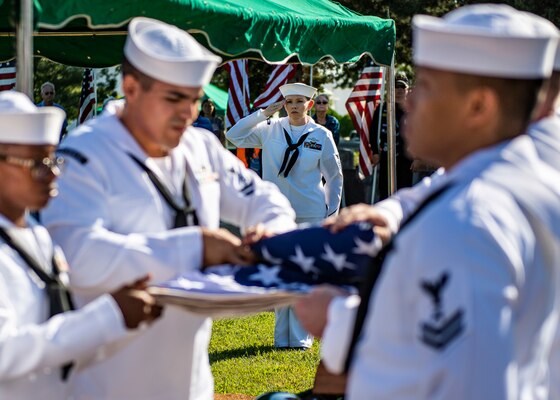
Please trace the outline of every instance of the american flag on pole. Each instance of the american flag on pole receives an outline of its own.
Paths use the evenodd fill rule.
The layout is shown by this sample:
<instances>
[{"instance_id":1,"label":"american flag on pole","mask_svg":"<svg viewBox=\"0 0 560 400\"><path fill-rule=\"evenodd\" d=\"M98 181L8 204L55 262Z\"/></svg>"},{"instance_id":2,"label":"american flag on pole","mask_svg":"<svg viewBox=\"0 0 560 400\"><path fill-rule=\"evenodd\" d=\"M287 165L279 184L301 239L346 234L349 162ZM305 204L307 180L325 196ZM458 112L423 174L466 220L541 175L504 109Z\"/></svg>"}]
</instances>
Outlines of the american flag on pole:
<instances>
[{"instance_id":1,"label":"american flag on pole","mask_svg":"<svg viewBox=\"0 0 560 400\"><path fill-rule=\"evenodd\" d=\"M225 67L230 76L228 95L228 101L226 117L226 129L232 126L240 119L249 114L250 108L250 99L248 75L248 60L235 60L227 63Z\"/></svg>"},{"instance_id":2,"label":"american flag on pole","mask_svg":"<svg viewBox=\"0 0 560 400\"><path fill-rule=\"evenodd\" d=\"M279 88L295 76L297 69L296 65L290 64L277 65L267 80L263 93L254 101L254 108L265 108L274 103L281 100L282 96Z\"/></svg>"},{"instance_id":3,"label":"american flag on pole","mask_svg":"<svg viewBox=\"0 0 560 400\"><path fill-rule=\"evenodd\" d=\"M381 67L367 66L363 70L361 75L346 103L346 107L354 126L358 133L360 140L359 163L360 169L364 176L371 176L373 169L373 154L370 146L369 137L370 130L373 129L373 115L376 107L381 98L381 92L383 81L383 71Z\"/></svg>"},{"instance_id":4,"label":"american flag on pole","mask_svg":"<svg viewBox=\"0 0 560 400\"><path fill-rule=\"evenodd\" d=\"M89 68L85 68L83 76L82 85L79 106L79 111L77 124L82 124L87 120L93 118L95 112L96 106L96 95L94 75L94 71Z\"/></svg>"},{"instance_id":5,"label":"american flag on pole","mask_svg":"<svg viewBox=\"0 0 560 400\"><path fill-rule=\"evenodd\" d=\"M9 90L14 89L16 84L16 64L15 60L14 60L3 63L0 63L0 91Z\"/></svg>"}]
</instances>

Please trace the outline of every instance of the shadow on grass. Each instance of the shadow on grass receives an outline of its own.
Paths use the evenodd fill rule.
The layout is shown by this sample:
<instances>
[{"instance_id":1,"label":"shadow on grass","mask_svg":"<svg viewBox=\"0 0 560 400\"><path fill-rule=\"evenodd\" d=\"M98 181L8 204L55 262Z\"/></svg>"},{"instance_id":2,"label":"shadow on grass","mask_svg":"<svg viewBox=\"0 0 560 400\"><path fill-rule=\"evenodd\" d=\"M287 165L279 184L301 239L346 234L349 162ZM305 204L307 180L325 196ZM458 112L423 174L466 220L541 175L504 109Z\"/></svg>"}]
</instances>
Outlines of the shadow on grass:
<instances>
[{"instance_id":1,"label":"shadow on grass","mask_svg":"<svg viewBox=\"0 0 560 400\"><path fill-rule=\"evenodd\" d=\"M210 364L211 363L233 358L246 357L255 356L259 355L263 353L268 353L276 350L274 346L268 345L254 345L241 348L231 349L209 353Z\"/></svg>"}]
</instances>

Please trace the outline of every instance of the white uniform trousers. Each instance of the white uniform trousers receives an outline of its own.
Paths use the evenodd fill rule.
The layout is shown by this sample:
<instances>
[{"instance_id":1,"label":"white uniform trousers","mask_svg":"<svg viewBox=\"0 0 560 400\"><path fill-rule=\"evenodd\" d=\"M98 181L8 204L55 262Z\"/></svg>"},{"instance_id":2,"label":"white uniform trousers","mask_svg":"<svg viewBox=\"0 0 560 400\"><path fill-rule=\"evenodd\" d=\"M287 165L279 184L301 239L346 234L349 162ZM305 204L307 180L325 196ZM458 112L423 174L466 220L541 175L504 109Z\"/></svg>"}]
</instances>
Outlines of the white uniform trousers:
<instances>
[{"instance_id":1,"label":"white uniform trousers","mask_svg":"<svg viewBox=\"0 0 560 400\"><path fill-rule=\"evenodd\" d=\"M286 347L309 348L313 345L313 336L302 327L295 314L292 307L282 307L275 309L274 345L278 348ZM304 224L308 223L313 224L321 223L324 219L320 218L296 218L296 224Z\"/></svg>"}]
</instances>

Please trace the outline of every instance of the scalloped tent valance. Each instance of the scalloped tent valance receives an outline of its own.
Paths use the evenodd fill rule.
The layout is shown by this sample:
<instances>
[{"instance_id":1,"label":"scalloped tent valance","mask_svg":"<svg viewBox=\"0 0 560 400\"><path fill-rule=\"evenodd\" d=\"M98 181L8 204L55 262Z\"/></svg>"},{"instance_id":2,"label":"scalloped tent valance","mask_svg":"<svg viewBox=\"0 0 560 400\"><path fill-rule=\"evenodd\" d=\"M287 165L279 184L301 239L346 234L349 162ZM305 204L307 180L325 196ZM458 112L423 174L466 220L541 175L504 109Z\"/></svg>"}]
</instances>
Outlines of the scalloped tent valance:
<instances>
[{"instance_id":1,"label":"scalloped tent valance","mask_svg":"<svg viewBox=\"0 0 560 400\"><path fill-rule=\"evenodd\" d=\"M271 63L282 63L288 60L305 64L313 64L324 58L331 58L339 63L356 62L362 55L369 55L378 64L390 66L395 44L395 21L371 16L363 16L329 0L88 0L34 0L35 12L34 55L43 56L63 64L86 67L105 67L120 63L128 22L135 16L148 16L173 24L191 33L204 45L227 60L238 58L256 58ZM15 58L14 9L12 0L0 0L0 60Z\"/></svg>"}]
</instances>

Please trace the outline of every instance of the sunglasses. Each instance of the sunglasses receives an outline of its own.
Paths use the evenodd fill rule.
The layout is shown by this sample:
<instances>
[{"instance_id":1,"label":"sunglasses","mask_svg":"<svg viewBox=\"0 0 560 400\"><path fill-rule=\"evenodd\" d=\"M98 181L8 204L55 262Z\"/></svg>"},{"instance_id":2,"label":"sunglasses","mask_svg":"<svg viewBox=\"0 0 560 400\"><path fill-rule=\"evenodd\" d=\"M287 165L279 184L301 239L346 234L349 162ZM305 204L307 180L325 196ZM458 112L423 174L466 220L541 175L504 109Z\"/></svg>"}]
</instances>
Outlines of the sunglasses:
<instances>
[{"instance_id":1,"label":"sunglasses","mask_svg":"<svg viewBox=\"0 0 560 400\"><path fill-rule=\"evenodd\" d=\"M324 105L329 103L326 101L317 101L316 104L319 104Z\"/></svg>"},{"instance_id":2,"label":"sunglasses","mask_svg":"<svg viewBox=\"0 0 560 400\"><path fill-rule=\"evenodd\" d=\"M45 95L50 95L54 94L54 92L44 92Z\"/></svg>"}]
</instances>

